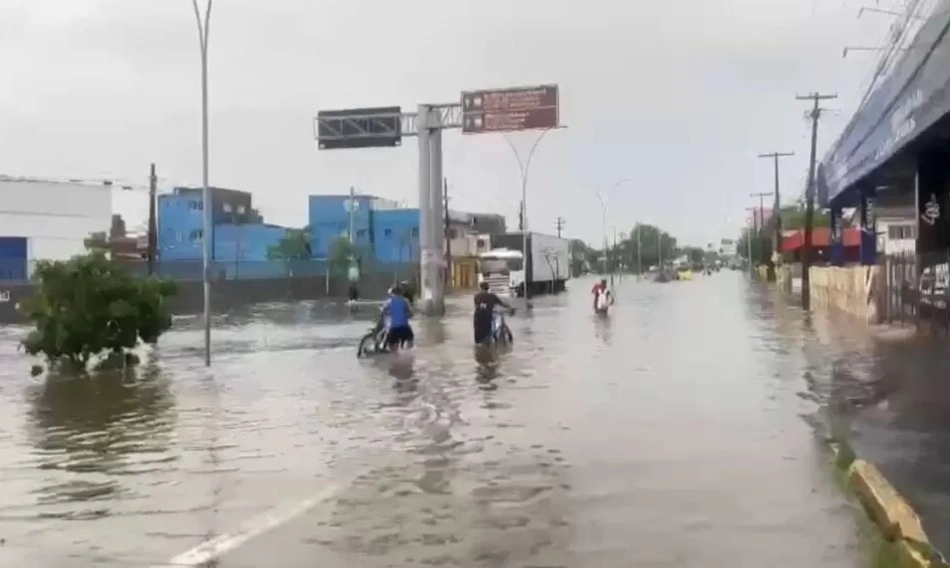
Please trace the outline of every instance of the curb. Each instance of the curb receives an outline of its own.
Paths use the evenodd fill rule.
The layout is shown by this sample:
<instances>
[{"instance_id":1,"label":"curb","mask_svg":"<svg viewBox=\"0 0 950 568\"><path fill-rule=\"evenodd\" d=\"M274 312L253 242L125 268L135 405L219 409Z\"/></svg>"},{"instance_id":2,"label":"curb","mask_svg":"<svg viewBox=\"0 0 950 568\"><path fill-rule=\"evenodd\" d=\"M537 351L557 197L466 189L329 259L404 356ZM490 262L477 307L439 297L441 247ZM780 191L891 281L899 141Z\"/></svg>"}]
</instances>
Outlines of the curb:
<instances>
[{"instance_id":1,"label":"curb","mask_svg":"<svg viewBox=\"0 0 950 568\"><path fill-rule=\"evenodd\" d=\"M894 487L874 465L864 460L856 458L851 448L838 442L831 442L830 446L835 459L835 463L846 475L848 485L858 498L869 517L881 532L881 536L888 542L893 544L898 568L948 568L948 565L938 550L931 545L918 515Z\"/></svg>"}]
</instances>

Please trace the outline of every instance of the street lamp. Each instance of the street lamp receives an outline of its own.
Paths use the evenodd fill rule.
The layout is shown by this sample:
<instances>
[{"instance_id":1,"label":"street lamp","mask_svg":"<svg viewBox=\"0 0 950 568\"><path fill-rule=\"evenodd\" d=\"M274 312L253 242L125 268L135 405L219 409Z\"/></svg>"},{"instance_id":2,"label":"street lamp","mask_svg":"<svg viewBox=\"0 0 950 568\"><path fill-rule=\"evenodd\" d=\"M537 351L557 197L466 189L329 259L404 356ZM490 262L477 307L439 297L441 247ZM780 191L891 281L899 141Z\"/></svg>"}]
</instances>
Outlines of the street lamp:
<instances>
[{"instance_id":1,"label":"street lamp","mask_svg":"<svg viewBox=\"0 0 950 568\"><path fill-rule=\"evenodd\" d=\"M202 258L203 272L203 309L205 356L205 366L211 366L211 350L210 341L211 319L210 312L211 292L209 276L210 270L212 219L212 206L210 197L208 167L209 163L208 108L208 73L207 69L209 28L213 0L208 0L203 16L198 5L198 0L192 0L198 34L201 60L202 122L202 207L203 217L202 246L203 252Z\"/></svg>"},{"instance_id":2,"label":"street lamp","mask_svg":"<svg viewBox=\"0 0 950 568\"><path fill-rule=\"evenodd\" d=\"M607 204L612 193L618 186L633 181L625 178L617 181L605 192L601 192L600 190L596 190L596 195L601 204L602 212L602 224L604 252L602 265L603 269L603 274L607 275L607 250L608 246L607 233Z\"/></svg>"},{"instance_id":3,"label":"street lamp","mask_svg":"<svg viewBox=\"0 0 950 568\"><path fill-rule=\"evenodd\" d=\"M521 176L522 185L521 189L522 249L525 275L524 284L524 295L527 308L531 308L529 285L529 280L530 276L527 267L527 263L529 254L527 240L527 211L526 194L529 168L534 154L542 139L552 130L566 128L563 126L557 126L544 129L531 147L525 160L523 161L517 149L509 138L505 136L505 139L512 151L519 165L519 169Z\"/></svg>"}]
</instances>

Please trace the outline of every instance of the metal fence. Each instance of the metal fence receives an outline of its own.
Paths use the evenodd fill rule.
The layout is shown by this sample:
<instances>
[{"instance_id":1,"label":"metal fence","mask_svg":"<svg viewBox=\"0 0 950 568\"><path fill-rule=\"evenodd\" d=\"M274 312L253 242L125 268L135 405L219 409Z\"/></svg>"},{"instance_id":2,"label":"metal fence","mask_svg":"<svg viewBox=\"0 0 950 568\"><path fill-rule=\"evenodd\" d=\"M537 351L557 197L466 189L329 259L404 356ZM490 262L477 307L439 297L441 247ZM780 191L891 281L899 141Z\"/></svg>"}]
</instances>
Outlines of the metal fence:
<instances>
[{"instance_id":1,"label":"metal fence","mask_svg":"<svg viewBox=\"0 0 950 568\"><path fill-rule=\"evenodd\" d=\"M950 265L950 249L917 255L908 254L882 255L879 260L878 312L880 321L890 323L897 322L925 326L935 332L950 333Z\"/></svg>"}]
</instances>

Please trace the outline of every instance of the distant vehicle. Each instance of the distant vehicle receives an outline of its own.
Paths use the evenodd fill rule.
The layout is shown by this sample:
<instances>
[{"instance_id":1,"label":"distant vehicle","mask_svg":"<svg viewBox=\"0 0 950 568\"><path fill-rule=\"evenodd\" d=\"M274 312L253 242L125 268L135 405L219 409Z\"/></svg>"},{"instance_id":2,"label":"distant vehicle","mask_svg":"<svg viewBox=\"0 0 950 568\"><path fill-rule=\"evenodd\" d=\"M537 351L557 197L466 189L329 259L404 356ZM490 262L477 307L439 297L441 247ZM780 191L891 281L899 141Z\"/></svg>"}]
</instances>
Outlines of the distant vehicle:
<instances>
[{"instance_id":1,"label":"distant vehicle","mask_svg":"<svg viewBox=\"0 0 950 568\"><path fill-rule=\"evenodd\" d=\"M522 233L510 233L492 237L492 249L479 255L479 283L486 280L491 291L497 294L524 296L526 284L526 269L531 272L527 282L532 296L563 291L570 276L571 259L570 250L570 241L559 237L530 232L527 235L529 253L526 260L522 252L523 238Z\"/></svg>"}]
</instances>

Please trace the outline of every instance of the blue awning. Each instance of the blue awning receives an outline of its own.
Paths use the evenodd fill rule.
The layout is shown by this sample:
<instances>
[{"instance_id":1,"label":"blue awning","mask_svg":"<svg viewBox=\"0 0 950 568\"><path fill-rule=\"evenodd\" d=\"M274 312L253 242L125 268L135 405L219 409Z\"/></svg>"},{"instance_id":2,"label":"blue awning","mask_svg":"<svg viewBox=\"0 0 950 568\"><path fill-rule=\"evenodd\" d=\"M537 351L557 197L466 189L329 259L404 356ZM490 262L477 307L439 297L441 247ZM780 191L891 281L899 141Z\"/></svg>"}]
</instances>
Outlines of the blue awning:
<instances>
[{"instance_id":1,"label":"blue awning","mask_svg":"<svg viewBox=\"0 0 950 568\"><path fill-rule=\"evenodd\" d=\"M946 35L950 26L950 0L942 0L921 27L912 43L906 49L887 78L874 91L863 106L859 108L845 130L826 155L817 174L819 187L826 187L829 200L836 200L844 192L893 156L950 111L950 41Z\"/></svg>"}]
</instances>

